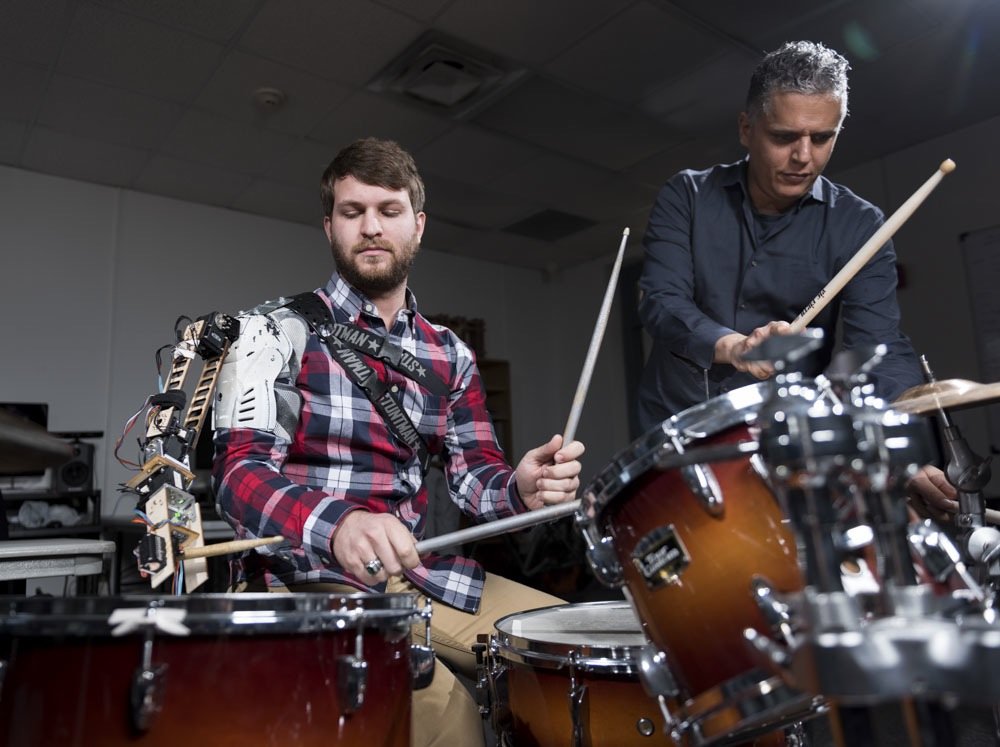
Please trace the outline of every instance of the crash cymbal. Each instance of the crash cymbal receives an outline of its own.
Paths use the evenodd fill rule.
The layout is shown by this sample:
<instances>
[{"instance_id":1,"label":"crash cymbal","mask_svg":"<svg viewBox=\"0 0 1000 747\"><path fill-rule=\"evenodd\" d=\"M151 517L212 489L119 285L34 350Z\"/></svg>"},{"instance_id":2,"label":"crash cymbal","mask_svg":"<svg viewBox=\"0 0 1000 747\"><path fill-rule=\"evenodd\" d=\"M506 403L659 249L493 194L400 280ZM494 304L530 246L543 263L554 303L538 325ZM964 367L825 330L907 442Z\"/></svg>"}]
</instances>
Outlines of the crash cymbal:
<instances>
[{"instance_id":1,"label":"crash cymbal","mask_svg":"<svg viewBox=\"0 0 1000 747\"><path fill-rule=\"evenodd\" d=\"M939 409L958 409L978 405L983 405L1000 399L1000 383L983 384L963 379L948 379L927 384L919 385L906 390L893 404L893 409L903 412L921 414L935 411Z\"/></svg>"},{"instance_id":2,"label":"crash cymbal","mask_svg":"<svg viewBox=\"0 0 1000 747\"><path fill-rule=\"evenodd\" d=\"M74 456L73 445L50 434L42 427L30 421L0 409L0 474L14 474L42 470L47 467L60 465L70 460Z\"/></svg>"}]
</instances>

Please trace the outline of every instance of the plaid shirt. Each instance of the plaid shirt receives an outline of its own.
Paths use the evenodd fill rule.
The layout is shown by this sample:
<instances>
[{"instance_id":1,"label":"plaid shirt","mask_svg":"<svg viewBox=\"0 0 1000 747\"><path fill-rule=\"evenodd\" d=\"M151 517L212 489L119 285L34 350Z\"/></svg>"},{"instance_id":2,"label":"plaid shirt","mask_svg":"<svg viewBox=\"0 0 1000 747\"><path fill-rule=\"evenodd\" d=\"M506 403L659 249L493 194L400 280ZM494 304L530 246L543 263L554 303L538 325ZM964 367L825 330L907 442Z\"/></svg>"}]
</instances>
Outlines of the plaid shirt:
<instances>
[{"instance_id":1,"label":"plaid shirt","mask_svg":"<svg viewBox=\"0 0 1000 747\"><path fill-rule=\"evenodd\" d=\"M331 540L344 516L353 509L393 514L420 539L425 527L428 495L416 455L396 439L360 388L356 386L298 314L267 303L247 314L266 313L273 333L251 341L238 340L236 345L253 345L256 356L291 349L273 386L274 427L268 430L236 427L216 428L213 476L220 514L235 528L238 538L283 535L291 547L280 549L261 548L251 556L263 566L269 582L277 581L286 585L317 582L347 583L365 591L384 591L384 584L372 588L340 567L331 552ZM485 405L485 394L472 351L447 328L433 325L416 311L415 300L408 290L408 309L401 311L389 333L389 340L413 355L449 384L450 396L436 396L378 360L365 357L365 362L391 387L431 451L442 455L450 496L465 513L481 521L524 512L512 471L500 450ZM428 555L405 576L418 588L435 599L470 612L477 611L485 577L480 565L461 557ZM316 291L329 305L337 322L356 324L383 334L387 332L375 306L334 273L325 287ZM238 370L220 373L219 401L248 396ZM239 366L239 357L231 352L224 366Z\"/></svg>"}]
</instances>

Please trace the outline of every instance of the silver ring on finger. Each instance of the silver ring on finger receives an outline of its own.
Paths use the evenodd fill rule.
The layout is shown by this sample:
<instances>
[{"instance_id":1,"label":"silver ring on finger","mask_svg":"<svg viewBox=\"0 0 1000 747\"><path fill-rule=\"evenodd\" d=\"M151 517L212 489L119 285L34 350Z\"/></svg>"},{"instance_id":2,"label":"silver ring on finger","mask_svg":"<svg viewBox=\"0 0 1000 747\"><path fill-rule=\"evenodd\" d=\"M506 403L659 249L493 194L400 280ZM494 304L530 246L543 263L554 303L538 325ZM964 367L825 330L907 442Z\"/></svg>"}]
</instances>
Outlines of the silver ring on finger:
<instances>
[{"instance_id":1,"label":"silver ring on finger","mask_svg":"<svg viewBox=\"0 0 1000 747\"><path fill-rule=\"evenodd\" d=\"M371 560L365 563L364 567L368 574L372 576L377 576L384 566L382 562L377 556Z\"/></svg>"}]
</instances>

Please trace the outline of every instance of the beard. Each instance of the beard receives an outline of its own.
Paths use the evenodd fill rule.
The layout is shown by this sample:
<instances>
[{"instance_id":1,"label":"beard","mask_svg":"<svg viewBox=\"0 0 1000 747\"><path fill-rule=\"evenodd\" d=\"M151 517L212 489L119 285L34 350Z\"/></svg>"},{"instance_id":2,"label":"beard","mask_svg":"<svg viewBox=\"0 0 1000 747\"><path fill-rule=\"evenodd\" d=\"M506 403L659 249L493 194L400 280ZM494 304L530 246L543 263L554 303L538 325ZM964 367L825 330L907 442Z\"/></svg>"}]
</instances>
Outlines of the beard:
<instances>
[{"instance_id":1,"label":"beard","mask_svg":"<svg viewBox=\"0 0 1000 747\"><path fill-rule=\"evenodd\" d=\"M382 240L360 242L351 250L345 250L338 242L332 241L331 246L337 270L341 277L357 290L369 297L377 297L395 290L405 284L419 247L419 239L415 235L402 246L396 247L390 242ZM377 259L368 259L357 253L363 249L375 245L390 253Z\"/></svg>"}]
</instances>

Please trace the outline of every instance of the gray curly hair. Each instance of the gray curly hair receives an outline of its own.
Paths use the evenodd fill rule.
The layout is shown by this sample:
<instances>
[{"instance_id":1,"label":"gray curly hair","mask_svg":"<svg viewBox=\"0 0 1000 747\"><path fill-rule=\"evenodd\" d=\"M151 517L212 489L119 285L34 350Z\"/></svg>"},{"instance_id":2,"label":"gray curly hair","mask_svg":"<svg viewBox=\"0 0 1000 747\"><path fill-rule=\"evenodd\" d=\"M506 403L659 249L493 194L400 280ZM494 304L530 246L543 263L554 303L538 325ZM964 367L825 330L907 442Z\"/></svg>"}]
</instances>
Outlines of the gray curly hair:
<instances>
[{"instance_id":1,"label":"gray curly hair","mask_svg":"<svg viewBox=\"0 0 1000 747\"><path fill-rule=\"evenodd\" d=\"M848 113L848 84L847 73L850 68L848 61L842 55L820 43L798 41L787 43L766 55L757 66L752 75L746 101L746 112L751 121L769 108L771 94L779 92L792 92L810 95L830 95L841 102L841 124Z\"/></svg>"}]
</instances>

